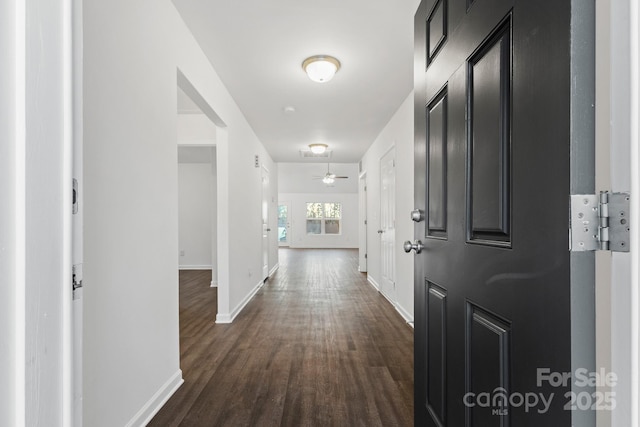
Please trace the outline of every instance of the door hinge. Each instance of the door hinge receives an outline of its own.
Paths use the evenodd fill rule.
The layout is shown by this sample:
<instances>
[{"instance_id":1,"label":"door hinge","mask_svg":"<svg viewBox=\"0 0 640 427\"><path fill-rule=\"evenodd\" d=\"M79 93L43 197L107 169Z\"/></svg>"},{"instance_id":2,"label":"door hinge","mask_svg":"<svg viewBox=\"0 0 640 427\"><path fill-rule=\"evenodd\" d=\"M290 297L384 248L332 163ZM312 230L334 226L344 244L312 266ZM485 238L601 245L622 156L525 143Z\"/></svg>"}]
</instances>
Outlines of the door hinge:
<instances>
[{"instance_id":1,"label":"door hinge","mask_svg":"<svg viewBox=\"0 0 640 427\"><path fill-rule=\"evenodd\" d=\"M368 258L368 254L365 254L364 257L366 260Z\"/></svg>"},{"instance_id":2,"label":"door hinge","mask_svg":"<svg viewBox=\"0 0 640 427\"><path fill-rule=\"evenodd\" d=\"M575 252L582 251L608 250L616 252L629 252L630 247L630 193L622 193L602 192L598 195L593 194L585 195L571 195L571 221L569 231L570 250Z\"/></svg>"},{"instance_id":3,"label":"door hinge","mask_svg":"<svg viewBox=\"0 0 640 427\"><path fill-rule=\"evenodd\" d=\"M367 221L366 218L364 221L364 225L367 225Z\"/></svg>"},{"instance_id":4,"label":"door hinge","mask_svg":"<svg viewBox=\"0 0 640 427\"><path fill-rule=\"evenodd\" d=\"M83 287L83 279L82 264L77 264L72 266L72 285L73 299L76 299L76 292L78 289Z\"/></svg>"}]
</instances>

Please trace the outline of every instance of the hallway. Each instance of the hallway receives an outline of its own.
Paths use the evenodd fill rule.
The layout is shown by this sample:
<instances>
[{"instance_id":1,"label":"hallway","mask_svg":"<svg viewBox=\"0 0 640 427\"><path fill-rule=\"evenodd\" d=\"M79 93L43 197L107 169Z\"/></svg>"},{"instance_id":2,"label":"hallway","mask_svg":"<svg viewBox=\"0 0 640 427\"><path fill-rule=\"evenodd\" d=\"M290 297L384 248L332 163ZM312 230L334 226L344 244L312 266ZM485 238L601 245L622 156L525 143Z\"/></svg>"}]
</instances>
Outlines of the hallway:
<instances>
[{"instance_id":1,"label":"hallway","mask_svg":"<svg viewBox=\"0 0 640 427\"><path fill-rule=\"evenodd\" d=\"M185 382L152 421L150 426L385 426L413 426L413 331L387 301L367 282L364 274L357 272L357 250L307 250L279 249L280 268L249 303L231 325L215 324L216 289L209 287L210 271L182 271L180 275L180 336L181 366Z\"/></svg>"}]
</instances>

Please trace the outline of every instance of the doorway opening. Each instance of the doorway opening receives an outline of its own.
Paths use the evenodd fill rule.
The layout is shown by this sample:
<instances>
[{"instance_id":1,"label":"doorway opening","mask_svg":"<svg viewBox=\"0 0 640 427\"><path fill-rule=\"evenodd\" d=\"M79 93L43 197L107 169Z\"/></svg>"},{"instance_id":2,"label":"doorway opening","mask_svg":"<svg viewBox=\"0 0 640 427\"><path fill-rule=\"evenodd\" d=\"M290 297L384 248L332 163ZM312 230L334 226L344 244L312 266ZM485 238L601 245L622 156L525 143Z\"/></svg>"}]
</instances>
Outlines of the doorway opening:
<instances>
[{"instance_id":1,"label":"doorway opening","mask_svg":"<svg viewBox=\"0 0 640 427\"><path fill-rule=\"evenodd\" d=\"M216 185L216 146L178 146L178 186L179 254L178 263L180 270L211 270L211 286L217 286L217 235L216 212L217 208Z\"/></svg>"},{"instance_id":2,"label":"doorway opening","mask_svg":"<svg viewBox=\"0 0 640 427\"><path fill-rule=\"evenodd\" d=\"M217 317L219 302L217 285L219 276L218 261L218 162L217 137L219 130L210 114L206 114L199 105L205 101L200 98L196 99L190 94L198 94L179 71L177 91L177 122L178 214L178 244L177 263L179 271L179 307L192 303L184 299L195 298L201 302L197 317L203 322L209 322ZM184 330L180 328L180 343L185 338ZM186 286L189 290L182 289Z\"/></svg>"},{"instance_id":3,"label":"doorway opening","mask_svg":"<svg viewBox=\"0 0 640 427\"><path fill-rule=\"evenodd\" d=\"M291 207L291 203L287 201L279 201L278 206L278 245L281 247L290 247L291 233L290 234L291 227L290 217Z\"/></svg>"}]
</instances>

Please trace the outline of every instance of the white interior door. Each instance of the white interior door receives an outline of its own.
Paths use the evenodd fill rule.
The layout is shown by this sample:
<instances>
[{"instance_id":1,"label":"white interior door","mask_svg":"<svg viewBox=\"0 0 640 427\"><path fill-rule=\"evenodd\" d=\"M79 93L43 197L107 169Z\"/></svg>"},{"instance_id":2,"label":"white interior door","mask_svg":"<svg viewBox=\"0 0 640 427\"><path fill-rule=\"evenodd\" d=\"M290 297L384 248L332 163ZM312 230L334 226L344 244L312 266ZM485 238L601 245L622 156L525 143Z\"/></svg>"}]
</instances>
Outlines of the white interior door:
<instances>
[{"instance_id":1,"label":"white interior door","mask_svg":"<svg viewBox=\"0 0 640 427\"><path fill-rule=\"evenodd\" d=\"M284 247L290 246L291 236L291 202L278 202L278 242L279 246Z\"/></svg>"},{"instance_id":2,"label":"white interior door","mask_svg":"<svg viewBox=\"0 0 640 427\"><path fill-rule=\"evenodd\" d=\"M269 204L269 198L270 194L269 189L269 172L263 165L262 170L262 247L263 259L262 278L266 280L269 274L269 233L270 231L268 222Z\"/></svg>"},{"instance_id":3,"label":"white interior door","mask_svg":"<svg viewBox=\"0 0 640 427\"><path fill-rule=\"evenodd\" d=\"M367 198L366 174L363 174L359 180L359 272L367 272Z\"/></svg>"},{"instance_id":4,"label":"white interior door","mask_svg":"<svg viewBox=\"0 0 640 427\"><path fill-rule=\"evenodd\" d=\"M383 156L380 162L380 201L381 205L380 224L380 228L378 232L380 236L381 258L381 292L389 299L395 302L395 191L395 148L393 148Z\"/></svg>"}]
</instances>

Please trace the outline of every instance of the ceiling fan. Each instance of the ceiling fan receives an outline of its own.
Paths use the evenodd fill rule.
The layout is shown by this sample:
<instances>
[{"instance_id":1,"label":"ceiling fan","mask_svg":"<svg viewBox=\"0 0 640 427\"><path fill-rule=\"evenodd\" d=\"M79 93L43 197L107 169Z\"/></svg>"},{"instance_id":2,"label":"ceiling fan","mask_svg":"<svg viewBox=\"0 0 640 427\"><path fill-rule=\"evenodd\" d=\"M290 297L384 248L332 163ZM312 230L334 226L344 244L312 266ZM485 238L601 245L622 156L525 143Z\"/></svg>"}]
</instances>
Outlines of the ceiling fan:
<instances>
[{"instance_id":1,"label":"ceiling fan","mask_svg":"<svg viewBox=\"0 0 640 427\"><path fill-rule=\"evenodd\" d=\"M327 173L323 176L314 176L313 179L320 179L327 185L335 184L334 183L336 179L347 179L350 177L346 176L338 176L334 173L330 172L330 165L331 164L327 163Z\"/></svg>"}]
</instances>

